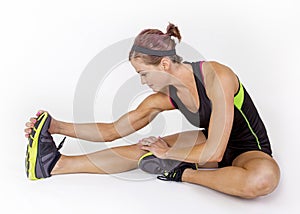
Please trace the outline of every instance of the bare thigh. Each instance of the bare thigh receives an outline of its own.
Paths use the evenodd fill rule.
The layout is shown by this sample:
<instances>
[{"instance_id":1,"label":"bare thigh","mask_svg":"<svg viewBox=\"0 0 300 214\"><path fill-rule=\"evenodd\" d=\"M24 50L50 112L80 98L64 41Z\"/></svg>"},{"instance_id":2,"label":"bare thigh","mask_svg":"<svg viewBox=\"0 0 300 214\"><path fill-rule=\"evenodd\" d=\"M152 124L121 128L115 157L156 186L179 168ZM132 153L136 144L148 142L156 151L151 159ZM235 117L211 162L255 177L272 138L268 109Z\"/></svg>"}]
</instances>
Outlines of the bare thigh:
<instances>
[{"instance_id":1,"label":"bare thigh","mask_svg":"<svg viewBox=\"0 0 300 214\"><path fill-rule=\"evenodd\" d=\"M126 171L137 168L140 157L144 155L148 151L141 150L138 144L127 146L121 146L108 149L81 156L78 156L78 162L77 166L84 165L80 168L89 171L87 172L106 173L113 173ZM162 137L168 144L171 148L188 147L192 147L198 144L203 143L207 140L202 132L203 131L187 131L163 137ZM72 161L74 164L74 157ZM78 169L75 170L79 171Z\"/></svg>"},{"instance_id":2,"label":"bare thigh","mask_svg":"<svg viewBox=\"0 0 300 214\"><path fill-rule=\"evenodd\" d=\"M252 166L251 162L254 161L264 161L270 165L272 167L276 168L280 169L279 168L275 160L269 155L263 152L259 151L249 151L239 155L239 156L235 158L232 164L234 166L245 168L251 168Z\"/></svg>"},{"instance_id":3,"label":"bare thigh","mask_svg":"<svg viewBox=\"0 0 300 214\"><path fill-rule=\"evenodd\" d=\"M88 154L76 156L67 156L63 155L57 163L55 167L51 173L54 174L77 173L81 172L92 173L109 173L109 174L122 172L130 170L137 168L140 157L144 155L147 151L140 149L140 145L134 144L135 145L123 146L115 147L95 152ZM196 131L191 131L187 132L179 133L162 138L169 144L170 147L186 147L193 146L197 144L205 142L205 137L202 132Z\"/></svg>"}]
</instances>

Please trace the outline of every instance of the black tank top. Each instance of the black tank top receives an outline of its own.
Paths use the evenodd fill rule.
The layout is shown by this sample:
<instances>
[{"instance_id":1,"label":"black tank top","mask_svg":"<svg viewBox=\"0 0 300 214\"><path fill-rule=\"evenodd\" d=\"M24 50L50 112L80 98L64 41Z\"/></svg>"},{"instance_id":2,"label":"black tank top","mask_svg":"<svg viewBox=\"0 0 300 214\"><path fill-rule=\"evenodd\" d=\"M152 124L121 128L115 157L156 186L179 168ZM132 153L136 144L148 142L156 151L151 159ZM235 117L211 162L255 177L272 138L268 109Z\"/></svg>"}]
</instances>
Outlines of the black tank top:
<instances>
[{"instance_id":1,"label":"black tank top","mask_svg":"<svg viewBox=\"0 0 300 214\"><path fill-rule=\"evenodd\" d=\"M239 81L239 89L234 98L234 116L232 129L227 146L233 148L256 148L260 150L267 150L271 155L271 150L269 141L265 127L251 98L242 84ZM208 130L212 107L211 102L206 93L204 85L202 69L202 61L198 62L184 62L192 65L194 77L196 84L200 103L200 107L196 113L192 112L182 103L177 94L177 89L173 86L169 86L170 99L175 108L179 109L189 122L195 126L200 128L204 128L203 132L208 138Z\"/></svg>"},{"instance_id":2,"label":"black tank top","mask_svg":"<svg viewBox=\"0 0 300 214\"><path fill-rule=\"evenodd\" d=\"M174 86L170 86L169 89L170 97L173 104L175 108L179 109L182 113L187 119L190 123L197 127L207 129L209 124L211 112L211 102L208 97L205 90L202 71L199 67L202 67L202 62L194 62L190 63L188 62L184 62L184 63L192 65L194 78L195 82L196 82L197 90L199 98L200 106L197 112L191 112L182 102L177 95L177 90Z\"/></svg>"}]
</instances>

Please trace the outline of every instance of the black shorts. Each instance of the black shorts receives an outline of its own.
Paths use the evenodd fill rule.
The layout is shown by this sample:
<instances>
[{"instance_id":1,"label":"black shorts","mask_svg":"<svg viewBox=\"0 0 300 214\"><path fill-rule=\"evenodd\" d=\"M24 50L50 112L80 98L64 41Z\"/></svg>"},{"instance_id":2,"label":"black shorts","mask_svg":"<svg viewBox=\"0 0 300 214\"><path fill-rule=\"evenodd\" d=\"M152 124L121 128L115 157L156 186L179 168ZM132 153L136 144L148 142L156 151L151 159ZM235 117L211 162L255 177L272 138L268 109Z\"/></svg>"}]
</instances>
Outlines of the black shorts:
<instances>
[{"instance_id":1,"label":"black shorts","mask_svg":"<svg viewBox=\"0 0 300 214\"><path fill-rule=\"evenodd\" d=\"M240 140L236 141L232 140L228 142L225 152L222 159L218 164L218 168L226 167L228 166L232 166L232 163L236 157L237 157L243 153L250 151L261 151L265 153L270 155L272 158L272 152L270 143L268 138L267 135L260 142L261 149L258 147L256 142L254 141L244 141L244 142ZM208 135L207 130L203 130L203 132L207 139Z\"/></svg>"},{"instance_id":2,"label":"black shorts","mask_svg":"<svg viewBox=\"0 0 300 214\"><path fill-rule=\"evenodd\" d=\"M250 148L244 149L246 148L233 148L229 146L227 146L227 147L224 154L222 159L221 162L218 163L218 167L220 168L230 166L232 166L232 163L236 157L237 157L243 153L250 151L261 151L265 153L270 155L272 158L272 153L270 148L266 147L262 147L262 149L257 148L257 147Z\"/></svg>"}]
</instances>

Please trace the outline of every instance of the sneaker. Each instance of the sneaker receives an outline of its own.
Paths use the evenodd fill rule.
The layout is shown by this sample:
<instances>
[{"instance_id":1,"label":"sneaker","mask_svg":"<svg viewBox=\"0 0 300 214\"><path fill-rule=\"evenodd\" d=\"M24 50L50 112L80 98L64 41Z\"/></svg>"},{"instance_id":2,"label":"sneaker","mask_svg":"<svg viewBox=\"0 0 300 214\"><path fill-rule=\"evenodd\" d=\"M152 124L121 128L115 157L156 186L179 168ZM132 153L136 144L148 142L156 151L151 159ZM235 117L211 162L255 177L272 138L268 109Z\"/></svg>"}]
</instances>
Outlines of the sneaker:
<instances>
[{"instance_id":1,"label":"sneaker","mask_svg":"<svg viewBox=\"0 0 300 214\"><path fill-rule=\"evenodd\" d=\"M156 177L160 180L167 181L171 181L182 182L182 175L185 169L189 168L195 170L197 170L196 164L190 163L182 162L179 166L168 172L163 173L162 175Z\"/></svg>"},{"instance_id":2,"label":"sneaker","mask_svg":"<svg viewBox=\"0 0 300 214\"><path fill-rule=\"evenodd\" d=\"M51 120L51 116L47 112L43 112L37 119L37 120L28 139L28 143L27 147L25 164L27 177L31 180L35 180L43 178L51 177L51 172L56 163L62 154L58 151L62 146L66 138L66 136L60 144L58 148L57 148L53 139L51 135L48 131L50 124Z\"/></svg>"},{"instance_id":3,"label":"sneaker","mask_svg":"<svg viewBox=\"0 0 300 214\"><path fill-rule=\"evenodd\" d=\"M140 169L148 173L153 174L163 174L167 173L171 171L182 164L182 163L186 163L180 161L168 159L160 159L153 155L153 153L149 152L144 155L139 159L138 166ZM190 163L195 166L193 167L195 168L198 166L195 164Z\"/></svg>"}]
</instances>

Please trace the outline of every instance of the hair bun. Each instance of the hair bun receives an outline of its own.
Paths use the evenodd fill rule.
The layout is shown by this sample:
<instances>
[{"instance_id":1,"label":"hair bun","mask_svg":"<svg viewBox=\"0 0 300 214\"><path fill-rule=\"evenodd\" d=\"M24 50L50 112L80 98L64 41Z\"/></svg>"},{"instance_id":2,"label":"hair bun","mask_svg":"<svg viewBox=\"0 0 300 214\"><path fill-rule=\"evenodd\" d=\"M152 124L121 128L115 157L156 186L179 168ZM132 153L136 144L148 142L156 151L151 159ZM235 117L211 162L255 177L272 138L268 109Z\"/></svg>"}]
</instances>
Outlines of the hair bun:
<instances>
[{"instance_id":1,"label":"hair bun","mask_svg":"<svg viewBox=\"0 0 300 214\"><path fill-rule=\"evenodd\" d=\"M167 25L167 30L166 35L173 36L177 38L180 43L182 36L181 38L180 32L178 28L178 27L171 23L169 23L168 27Z\"/></svg>"}]
</instances>

